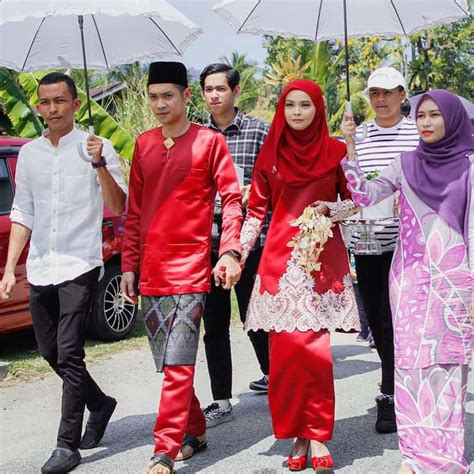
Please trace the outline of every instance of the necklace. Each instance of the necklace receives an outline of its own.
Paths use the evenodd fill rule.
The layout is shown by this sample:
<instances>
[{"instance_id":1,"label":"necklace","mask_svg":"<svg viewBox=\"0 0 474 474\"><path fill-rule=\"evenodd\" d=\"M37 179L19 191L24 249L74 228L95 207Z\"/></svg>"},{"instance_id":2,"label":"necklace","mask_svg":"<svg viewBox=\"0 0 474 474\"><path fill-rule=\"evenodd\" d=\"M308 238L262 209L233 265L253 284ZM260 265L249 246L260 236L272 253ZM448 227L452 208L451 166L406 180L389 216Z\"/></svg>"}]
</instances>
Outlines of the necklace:
<instances>
[{"instance_id":1,"label":"necklace","mask_svg":"<svg viewBox=\"0 0 474 474\"><path fill-rule=\"evenodd\" d=\"M171 148L176 144L172 137L169 137L165 139L163 143L167 150L166 160L167 159L168 160ZM187 123L184 131L175 135L175 138L180 136L186 133L189 128L191 124L192 123Z\"/></svg>"}]
</instances>

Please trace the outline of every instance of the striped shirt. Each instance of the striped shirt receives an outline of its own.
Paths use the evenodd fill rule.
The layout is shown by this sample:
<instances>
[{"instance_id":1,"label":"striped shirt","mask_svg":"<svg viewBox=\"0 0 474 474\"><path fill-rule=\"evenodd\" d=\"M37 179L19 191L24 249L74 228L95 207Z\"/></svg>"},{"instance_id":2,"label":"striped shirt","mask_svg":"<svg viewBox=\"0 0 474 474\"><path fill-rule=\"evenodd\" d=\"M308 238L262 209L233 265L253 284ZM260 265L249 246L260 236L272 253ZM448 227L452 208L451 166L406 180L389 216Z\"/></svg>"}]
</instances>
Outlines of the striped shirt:
<instances>
[{"instance_id":1,"label":"striped shirt","mask_svg":"<svg viewBox=\"0 0 474 474\"><path fill-rule=\"evenodd\" d=\"M233 121L229 126L222 130L217 126L210 115L205 127L206 126L223 134L235 164L243 169L244 173L244 180L243 185L250 185L255 161L262 145L265 140L269 130L269 126L263 122L253 117L246 115L240 110L236 108L236 115ZM222 218L220 201L218 200L215 204L214 216L212 230L212 251L218 251L221 231ZM267 218L258 243L263 246L268 226L268 218Z\"/></svg>"},{"instance_id":2,"label":"striped shirt","mask_svg":"<svg viewBox=\"0 0 474 474\"><path fill-rule=\"evenodd\" d=\"M367 137L362 141L356 143L357 160L360 168L365 173L379 172L392 163L395 157L401 153L413 150L418 145L419 137L415 122L403 117L401 121L393 127L385 128L378 126L375 120L367 123ZM362 209L362 217L372 219L390 217L394 216L394 209L397 197L394 195L373 206ZM382 252L393 251L396 243L398 232L398 223L393 222L374 234L380 243ZM353 232L351 239L351 249L359 237L358 232ZM362 132L362 126L358 126L358 133Z\"/></svg>"}]
</instances>

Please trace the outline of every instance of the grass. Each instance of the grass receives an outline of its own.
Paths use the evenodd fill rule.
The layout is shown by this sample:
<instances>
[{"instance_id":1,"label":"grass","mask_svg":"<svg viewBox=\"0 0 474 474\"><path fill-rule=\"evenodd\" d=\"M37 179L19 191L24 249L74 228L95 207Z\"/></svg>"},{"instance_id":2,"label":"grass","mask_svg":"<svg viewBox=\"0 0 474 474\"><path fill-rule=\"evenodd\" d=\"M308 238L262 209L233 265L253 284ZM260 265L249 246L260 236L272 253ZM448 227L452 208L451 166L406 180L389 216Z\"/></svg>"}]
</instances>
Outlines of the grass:
<instances>
[{"instance_id":1,"label":"grass","mask_svg":"<svg viewBox=\"0 0 474 474\"><path fill-rule=\"evenodd\" d=\"M7 377L0 383L0 387L13 383L34 378L39 378L51 374L52 370L39 353L32 328L18 332L6 334L0 336L0 360L10 363L9 373ZM90 364L107 358L117 353L130 350L138 349L146 346L147 342L143 326L139 321L126 339L115 342L105 342L88 339L86 343L86 363Z\"/></svg>"},{"instance_id":2,"label":"grass","mask_svg":"<svg viewBox=\"0 0 474 474\"><path fill-rule=\"evenodd\" d=\"M0 387L10 385L17 382L43 377L52 373L52 370L39 353L32 328L21 331L0 335L0 361L10 362L9 375L0 383ZM105 342L88 339L86 343L86 363L92 364L108 358L118 353L142 348L148 346L143 324L138 321L132 331L126 339L115 342ZM231 300L232 308L232 318L233 322L239 321L238 307L234 292L233 291Z\"/></svg>"}]
</instances>

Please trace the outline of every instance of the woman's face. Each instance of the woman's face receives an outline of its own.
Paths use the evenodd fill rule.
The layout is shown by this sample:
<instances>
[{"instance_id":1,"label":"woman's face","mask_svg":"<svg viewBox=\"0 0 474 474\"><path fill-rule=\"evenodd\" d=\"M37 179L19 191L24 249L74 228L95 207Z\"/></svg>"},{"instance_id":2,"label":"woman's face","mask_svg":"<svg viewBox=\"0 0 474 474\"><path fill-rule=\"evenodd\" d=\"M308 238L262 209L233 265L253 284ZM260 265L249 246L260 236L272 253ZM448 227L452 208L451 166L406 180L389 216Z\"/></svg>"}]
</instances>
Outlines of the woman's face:
<instances>
[{"instance_id":1,"label":"woman's face","mask_svg":"<svg viewBox=\"0 0 474 474\"><path fill-rule=\"evenodd\" d=\"M290 127L295 130L305 130L312 122L316 112L316 109L309 95L301 90L293 90L286 95L285 102L285 119Z\"/></svg>"},{"instance_id":2,"label":"woman's face","mask_svg":"<svg viewBox=\"0 0 474 474\"><path fill-rule=\"evenodd\" d=\"M444 119L438 106L432 99L427 98L421 103L417 114L416 121L421 140L428 144L435 143L444 138L445 134L445 126Z\"/></svg>"}]
</instances>

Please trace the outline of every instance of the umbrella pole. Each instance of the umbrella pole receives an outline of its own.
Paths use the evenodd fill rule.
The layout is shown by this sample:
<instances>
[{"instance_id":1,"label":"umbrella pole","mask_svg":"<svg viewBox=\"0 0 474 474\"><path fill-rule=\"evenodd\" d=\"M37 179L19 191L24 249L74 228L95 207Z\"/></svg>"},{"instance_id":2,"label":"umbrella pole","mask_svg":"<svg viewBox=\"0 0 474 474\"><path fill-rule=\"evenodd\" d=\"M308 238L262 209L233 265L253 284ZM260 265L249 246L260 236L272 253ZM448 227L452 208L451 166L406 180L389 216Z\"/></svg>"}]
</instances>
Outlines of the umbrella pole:
<instances>
[{"instance_id":1,"label":"umbrella pole","mask_svg":"<svg viewBox=\"0 0 474 474\"><path fill-rule=\"evenodd\" d=\"M89 135L94 134L92 115L91 108L91 103L89 91L89 86L87 66L85 44L84 38L83 23L83 15L78 15L78 20L81 38L82 53L83 59L83 67L84 71L85 85L87 101L88 116L89 130Z\"/></svg>"},{"instance_id":2,"label":"umbrella pole","mask_svg":"<svg viewBox=\"0 0 474 474\"><path fill-rule=\"evenodd\" d=\"M351 103L350 102L351 98L350 97L350 92L349 69L349 54L348 39L347 16L347 9L346 0L343 0L343 4L344 26L344 36L345 58L346 83L346 88L347 102Z\"/></svg>"}]
</instances>

